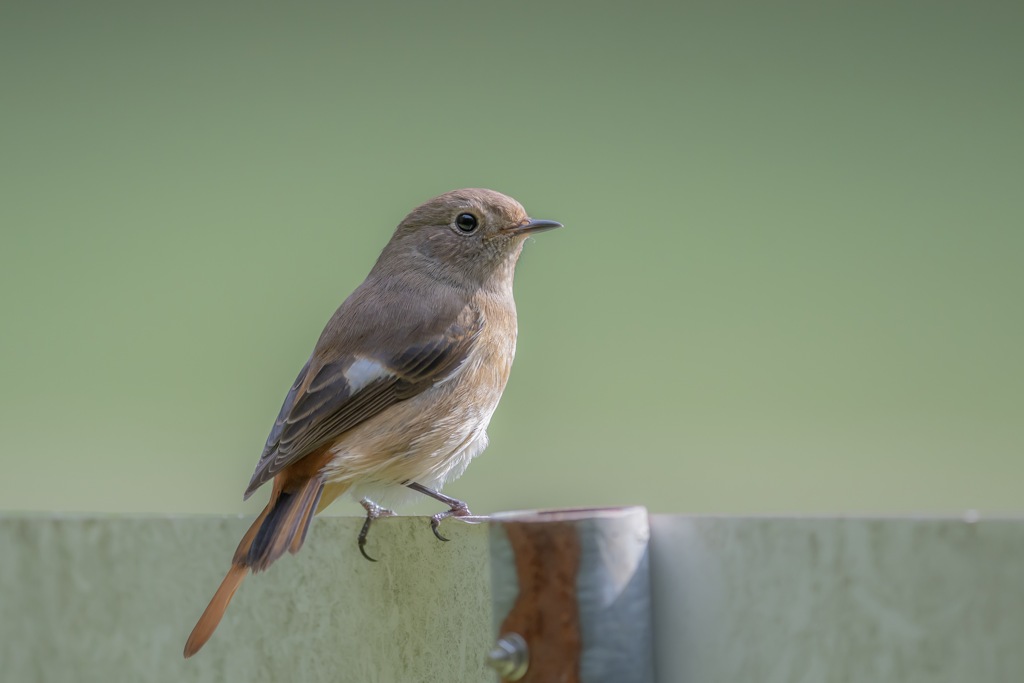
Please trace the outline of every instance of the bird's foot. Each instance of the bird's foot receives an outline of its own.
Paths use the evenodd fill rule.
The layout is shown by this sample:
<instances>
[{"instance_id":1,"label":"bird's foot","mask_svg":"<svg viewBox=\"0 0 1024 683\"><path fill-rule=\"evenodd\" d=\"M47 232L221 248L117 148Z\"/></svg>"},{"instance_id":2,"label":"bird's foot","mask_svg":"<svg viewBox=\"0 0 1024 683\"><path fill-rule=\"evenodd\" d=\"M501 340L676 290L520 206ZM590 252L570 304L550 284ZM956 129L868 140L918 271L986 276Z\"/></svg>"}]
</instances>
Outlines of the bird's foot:
<instances>
[{"instance_id":1,"label":"bird's foot","mask_svg":"<svg viewBox=\"0 0 1024 683\"><path fill-rule=\"evenodd\" d=\"M470 510L465 502L453 499L453 503L449 510L436 514L431 517L431 527L435 537L442 541L446 542L450 540L439 532L439 526L442 521L450 517L457 517L461 518L473 516Z\"/></svg>"},{"instance_id":2,"label":"bird's foot","mask_svg":"<svg viewBox=\"0 0 1024 683\"><path fill-rule=\"evenodd\" d=\"M478 517L473 515L465 502L445 495L435 490L414 482L406 482L406 487L435 499L449 506L449 510L434 515L431 519L431 527L434 534L439 540L446 542L450 540L442 535L439 531L439 526L442 521L450 517L457 517L469 521L484 521L487 517Z\"/></svg>"},{"instance_id":3,"label":"bird's foot","mask_svg":"<svg viewBox=\"0 0 1024 683\"><path fill-rule=\"evenodd\" d=\"M367 554L365 548L368 532L373 521L380 518L396 516L395 512L389 509L384 508L366 497L359 501L367 513L366 519L362 527L357 539L359 550L364 558L372 562L378 561Z\"/></svg>"}]
</instances>

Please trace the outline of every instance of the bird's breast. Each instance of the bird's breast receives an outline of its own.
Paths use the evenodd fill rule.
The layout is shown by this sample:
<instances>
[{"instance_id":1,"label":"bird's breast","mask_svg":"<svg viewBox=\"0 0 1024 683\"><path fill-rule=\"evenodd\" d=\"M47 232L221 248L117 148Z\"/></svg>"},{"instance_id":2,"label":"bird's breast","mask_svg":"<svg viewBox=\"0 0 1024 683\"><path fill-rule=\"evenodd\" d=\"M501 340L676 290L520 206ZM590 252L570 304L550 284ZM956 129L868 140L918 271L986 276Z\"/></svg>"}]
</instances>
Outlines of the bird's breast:
<instances>
[{"instance_id":1,"label":"bird's breast","mask_svg":"<svg viewBox=\"0 0 1024 683\"><path fill-rule=\"evenodd\" d=\"M468 465L487 445L486 429L501 397L510 373L516 346L516 323L514 310L489 310L483 307L485 323L468 356L452 373L418 395L397 404L341 435L331 449L333 457L323 471L328 481L350 483L353 487L353 495L379 495L376 490L391 488L411 480L436 489L460 475Z\"/></svg>"}]
</instances>

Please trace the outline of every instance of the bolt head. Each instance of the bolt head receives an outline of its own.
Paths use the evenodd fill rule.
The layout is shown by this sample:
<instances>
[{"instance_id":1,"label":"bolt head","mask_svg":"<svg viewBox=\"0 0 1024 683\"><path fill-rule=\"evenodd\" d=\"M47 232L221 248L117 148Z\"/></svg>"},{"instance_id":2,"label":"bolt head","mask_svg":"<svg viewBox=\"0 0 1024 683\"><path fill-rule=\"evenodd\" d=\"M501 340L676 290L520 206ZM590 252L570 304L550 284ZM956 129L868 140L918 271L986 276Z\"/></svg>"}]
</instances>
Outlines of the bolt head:
<instances>
[{"instance_id":1,"label":"bolt head","mask_svg":"<svg viewBox=\"0 0 1024 683\"><path fill-rule=\"evenodd\" d=\"M528 647L524 638L515 632L501 635L494 647L488 654L485 661L492 668L505 680L514 681L521 679L526 673L528 668Z\"/></svg>"}]
</instances>

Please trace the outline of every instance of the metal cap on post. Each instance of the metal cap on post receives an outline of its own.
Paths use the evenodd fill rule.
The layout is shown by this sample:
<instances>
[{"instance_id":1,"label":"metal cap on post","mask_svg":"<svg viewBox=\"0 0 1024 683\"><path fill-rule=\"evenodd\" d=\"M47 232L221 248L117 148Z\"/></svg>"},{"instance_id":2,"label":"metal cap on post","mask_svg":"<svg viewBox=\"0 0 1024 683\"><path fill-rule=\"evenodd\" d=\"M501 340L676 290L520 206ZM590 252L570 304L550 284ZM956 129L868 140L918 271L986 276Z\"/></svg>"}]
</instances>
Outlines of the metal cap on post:
<instances>
[{"instance_id":1,"label":"metal cap on post","mask_svg":"<svg viewBox=\"0 0 1024 683\"><path fill-rule=\"evenodd\" d=\"M650 536L647 511L642 507L552 510L503 513L491 517L490 543L492 595L497 634L496 644L486 659L505 681L585 683L649 683L653 680L651 606L648 545Z\"/></svg>"}]
</instances>

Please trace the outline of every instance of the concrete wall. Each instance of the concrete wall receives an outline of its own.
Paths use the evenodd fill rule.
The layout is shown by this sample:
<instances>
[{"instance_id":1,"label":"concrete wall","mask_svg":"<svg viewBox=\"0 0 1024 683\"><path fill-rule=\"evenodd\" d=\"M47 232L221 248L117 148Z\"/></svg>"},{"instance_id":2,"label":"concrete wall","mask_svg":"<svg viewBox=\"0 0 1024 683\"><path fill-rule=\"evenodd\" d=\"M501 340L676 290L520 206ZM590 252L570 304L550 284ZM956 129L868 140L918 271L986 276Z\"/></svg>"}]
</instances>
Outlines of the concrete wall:
<instances>
[{"instance_id":1,"label":"concrete wall","mask_svg":"<svg viewBox=\"0 0 1024 683\"><path fill-rule=\"evenodd\" d=\"M247 577L210 642L191 660L182 659L184 641L218 585L249 520L202 517L170 519L59 519L17 518L0 520L0 681L216 682L229 681L327 682L476 681L488 679L482 660L492 641L486 528L461 524L446 525L447 544L437 541L422 518L381 519L370 535L370 550L380 561L371 564L358 554L355 541L362 520L351 518L316 519L301 554L284 557L263 574Z\"/></svg>"}]
</instances>

